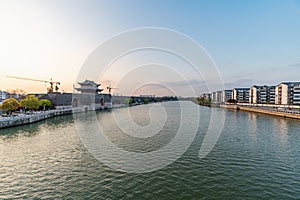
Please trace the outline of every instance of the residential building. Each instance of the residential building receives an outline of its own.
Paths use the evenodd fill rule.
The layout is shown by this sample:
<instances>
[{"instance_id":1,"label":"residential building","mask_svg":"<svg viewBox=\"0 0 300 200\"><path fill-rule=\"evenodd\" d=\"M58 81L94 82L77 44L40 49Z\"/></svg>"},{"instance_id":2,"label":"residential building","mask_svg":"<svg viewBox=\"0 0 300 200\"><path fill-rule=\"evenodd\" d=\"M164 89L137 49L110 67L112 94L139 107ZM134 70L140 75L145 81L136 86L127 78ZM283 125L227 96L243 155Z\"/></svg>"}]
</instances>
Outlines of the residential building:
<instances>
[{"instance_id":1,"label":"residential building","mask_svg":"<svg viewBox=\"0 0 300 200\"><path fill-rule=\"evenodd\" d=\"M222 102L226 102L231 99L232 99L232 96L233 90L226 90L222 91Z\"/></svg>"},{"instance_id":2,"label":"residential building","mask_svg":"<svg viewBox=\"0 0 300 200\"><path fill-rule=\"evenodd\" d=\"M257 86L255 85L250 88L250 94L249 92L250 97L250 101L248 101L252 104L275 104L275 86L265 86L267 85L261 86Z\"/></svg>"},{"instance_id":3,"label":"residential building","mask_svg":"<svg viewBox=\"0 0 300 200\"><path fill-rule=\"evenodd\" d=\"M206 99L212 99L212 94L210 93L204 93L199 97L204 97Z\"/></svg>"},{"instance_id":4,"label":"residential building","mask_svg":"<svg viewBox=\"0 0 300 200\"><path fill-rule=\"evenodd\" d=\"M293 101L292 103L295 105L300 105L300 84L296 84L298 85L294 85L293 88L292 92L293 94L293 99L292 97Z\"/></svg>"},{"instance_id":5,"label":"residential building","mask_svg":"<svg viewBox=\"0 0 300 200\"><path fill-rule=\"evenodd\" d=\"M275 104L288 105L300 105L300 82L283 82L276 86L275 95Z\"/></svg>"},{"instance_id":6,"label":"residential building","mask_svg":"<svg viewBox=\"0 0 300 200\"><path fill-rule=\"evenodd\" d=\"M234 100L238 103L249 103L249 96L250 88L234 88L233 91L233 96L232 96Z\"/></svg>"},{"instance_id":7,"label":"residential building","mask_svg":"<svg viewBox=\"0 0 300 200\"><path fill-rule=\"evenodd\" d=\"M212 93L212 103L221 103L222 101L222 91L216 91Z\"/></svg>"},{"instance_id":8,"label":"residential building","mask_svg":"<svg viewBox=\"0 0 300 200\"><path fill-rule=\"evenodd\" d=\"M1 102L6 99L7 99L8 95L9 94L5 91L1 91L0 89L0 102Z\"/></svg>"}]
</instances>

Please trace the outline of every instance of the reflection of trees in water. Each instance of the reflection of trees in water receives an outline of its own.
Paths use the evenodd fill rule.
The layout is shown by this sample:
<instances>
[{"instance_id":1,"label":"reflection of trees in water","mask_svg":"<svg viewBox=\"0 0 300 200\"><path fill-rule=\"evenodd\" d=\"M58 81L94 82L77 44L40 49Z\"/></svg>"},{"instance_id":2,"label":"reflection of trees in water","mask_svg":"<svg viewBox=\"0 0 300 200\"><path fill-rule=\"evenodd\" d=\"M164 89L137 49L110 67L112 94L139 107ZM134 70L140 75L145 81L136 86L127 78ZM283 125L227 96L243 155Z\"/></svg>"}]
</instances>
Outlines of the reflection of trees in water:
<instances>
[{"instance_id":1,"label":"reflection of trees in water","mask_svg":"<svg viewBox=\"0 0 300 200\"><path fill-rule=\"evenodd\" d=\"M40 122L35 123L20 126L12 127L8 128L0 129L0 137L8 138L12 138L16 137L20 135L28 136L28 137L36 135L38 132L38 127L40 126Z\"/></svg>"},{"instance_id":2,"label":"reflection of trees in water","mask_svg":"<svg viewBox=\"0 0 300 200\"><path fill-rule=\"evenodd\" d=\"M59 116L52 118L51 118L30 124L29 124L13 127L8 128L0 129L0 137L9 138L13 138L21 135L24 136L31 137L38 134L39 133L41 128L45 128L51 131L51 129L56 129L60 127L64 127L68 124L69 124L73 123L73 119L72 115L62 115L64 116Z\"/></svg>"}]
</instances>

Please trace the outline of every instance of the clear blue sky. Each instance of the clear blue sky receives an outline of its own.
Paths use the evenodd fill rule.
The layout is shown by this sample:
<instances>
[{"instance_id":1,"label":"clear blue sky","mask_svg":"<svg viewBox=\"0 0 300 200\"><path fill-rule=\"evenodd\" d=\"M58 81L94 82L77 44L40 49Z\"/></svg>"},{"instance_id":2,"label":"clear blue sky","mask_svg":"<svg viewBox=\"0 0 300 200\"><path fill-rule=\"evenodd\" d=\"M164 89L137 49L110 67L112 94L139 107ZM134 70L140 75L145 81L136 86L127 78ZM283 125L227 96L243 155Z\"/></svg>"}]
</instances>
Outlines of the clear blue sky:
<instances>
[{"instance_id":1,"label":"clear blue sky","mask_svg":"<svg viewBox=\"0 0 300 200\"><path fill-rule=\"evenodd\" d=\"M64 89L69 91L80 67L91 51L111 36L132 28L151 27L160 27L173 29L183 33L193 38L207 50L217 65L223 77L226 88L250 86L254 84L276 84L282 81L300 81L300 1L292 0L235 0L178 1L170 0L109 0L105 1L87 0L28 0L24 1L10 0L0 0L0 64L1 70L0 89L9 88L5 75L13 75L37 78L53 78L65 81ZM11 83L13 87L22 87L17 83ZM26 84L21 82L26 91Z\"/></svg>"}]
</instances>

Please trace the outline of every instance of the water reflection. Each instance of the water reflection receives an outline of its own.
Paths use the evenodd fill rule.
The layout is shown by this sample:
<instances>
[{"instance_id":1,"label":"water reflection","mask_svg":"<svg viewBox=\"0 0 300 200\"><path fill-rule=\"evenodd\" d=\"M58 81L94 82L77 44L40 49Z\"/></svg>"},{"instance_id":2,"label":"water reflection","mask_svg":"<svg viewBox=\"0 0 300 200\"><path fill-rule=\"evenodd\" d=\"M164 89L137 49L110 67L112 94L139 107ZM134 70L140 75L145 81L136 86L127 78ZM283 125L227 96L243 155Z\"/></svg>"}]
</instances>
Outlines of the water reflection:
<instances>
[{"instance_id":1,"label":"water reflection","mask_svg":"<svg viewBox=\"0 0 300 200\"><path fill-rule=\"evenodd\" d=\"M32 137L41 132L46 131L50 131L67 125L73 123L73 117L70 115L67 115L63 116L59 116L42 121L37 122L35 123L29 124L13 127L0 129L0 138L6 139L7 140L14 139L20 136L31 137Z\"/></svg>"},{"instance_id":2,"label":"water reflection","mask_svg":"<svg viewBox=\"0 0 300 200\"><path fill-rule=\"evenodd\" d=\"M60 199L64 198L77 199L142 199L146 198L161 199L242 199L246 196L250 199L298 199L300 192L299 182L300 174L299 154L300 150L300 121L252 113L224 110L226 114L226 122L223 132L214 149L205 159L199 159L198 154L204 136L207 131L211 113L211 108L201 107L201 118L198 133L192 145L178 160L163 169L151 173L137 174L119 172L109 168L91 156L82 144L76 132L72 116L63 116L29 125L0 130L0 198L7 199L30 199L41 198ZM164 146L168 143L176 125L177 113L175 109L174 118L170 115L170 120L165 124L170 131L159 137L150 137L148 142L141 140L129 139L124 135L111 131L107 135L113 142L121 147L142 152ZM98 121L108 129L113 128L111 112L98 112L97 117ZM132 111L132 115L139 110L147 114L141 114L134 120L137 124L146 125L149 121L147 107L135 107ZM84 118L89 121L89 113L80 113Z\"/></svg>"},{"instance_id":3,"label":"water reflection","mask_svg":"<svg viewBox=\"0 0 300 200\"><path fill-rule=\"evenodd\" d=\"M249 121L248 125L249 123L249 133L251 133L251 137L252 136L254 140L257 140L257 122L258 124L257 119L257 114L250 112L248 114Z\"/></svg>"},{"instance_id":4,"label":"water reflection","mask_svg":"<svg viewBox=\"0 0 300 200\"><path fill-rule=\"evenodd\" d=\"M277 134L273 136L277 136L280 140L279 142L282 144L286 144L288 141L288 134L289 130L288 125L288 120L290 120L291 119L278 118L274 118L273 124L274 124L273 132Z\"/></svg>"},{"instance_id":5,"label":"water reflection","mask_svg":"<svg viewBox=\"0 0 300 200\"><path fill-rule=\"evenodd\" d=\"M40 122L35 123L21 126L20 126L8 128L0 129L0 137L7 138L11 138L16 137L21 134L22 135L27 136L29 137L34 135L38 133L38 128L42 123Z\"/></svg>"},{"instance_id":6,"label":"water reflection","mask_svg":"<svg viewBox=\"0 0 300 200\"><path fill-rule=\"evenodd\" d=\"M274 118L274 130L275 132L279 132L281 136L287 135L288 131L288 124L287 119L279 118Z\"/></svg>"}]
</instances>

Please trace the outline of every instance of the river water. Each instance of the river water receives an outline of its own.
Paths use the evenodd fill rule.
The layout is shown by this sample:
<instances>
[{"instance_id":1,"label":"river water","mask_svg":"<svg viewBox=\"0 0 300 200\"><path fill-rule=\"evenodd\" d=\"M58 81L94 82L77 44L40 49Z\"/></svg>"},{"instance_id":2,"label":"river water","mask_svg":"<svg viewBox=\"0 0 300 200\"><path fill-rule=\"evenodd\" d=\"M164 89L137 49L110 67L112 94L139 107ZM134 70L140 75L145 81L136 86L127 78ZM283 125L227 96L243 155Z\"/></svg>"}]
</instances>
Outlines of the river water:
<instances>
[{"instance_id":1,"label":"river water","mask_svg":"<svg viewBox=\"0 0 300 200\"><path fill-rule=\"evenodd\" d=\"M30 198L83 199L245 199L300 199L300 121L240 111L233 111L216 108L200 107L190 102L183 102L184 109L200 110L199 128L193 137L187 132L185 140L192 142L178 159L159 169L147 172L129 172L112 167L93 156L81 140L76 121L72 115L57 117L33 124L0 130L0 199ZM113 144L127 151L139 153L155 152L167 145L175 136L179 127L180 114L178 102L164 102L157 108L164 107L167 118L158 134L145 137L137 137L144 132L137 133L133 136L121 132L117 124L111 121L114 114L121 117L130 114L134 122L142 127L149 125L152 116L162 116L161 111L154 109L152 104L116 109L112 111L79 114L89 122L90 117L96 116L100 126L106 131L107 137ZM216 115L226 115L225 123L218 141L210 153L205 158L199 158L199 151L209 126L212 110ZM107 156L113 157L113 153L106 152ZM191 114L191 119L196 117Z\"/></svg>"}]
</instances>

